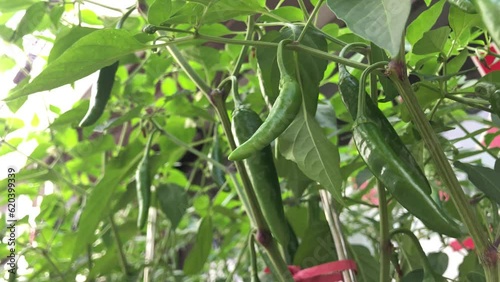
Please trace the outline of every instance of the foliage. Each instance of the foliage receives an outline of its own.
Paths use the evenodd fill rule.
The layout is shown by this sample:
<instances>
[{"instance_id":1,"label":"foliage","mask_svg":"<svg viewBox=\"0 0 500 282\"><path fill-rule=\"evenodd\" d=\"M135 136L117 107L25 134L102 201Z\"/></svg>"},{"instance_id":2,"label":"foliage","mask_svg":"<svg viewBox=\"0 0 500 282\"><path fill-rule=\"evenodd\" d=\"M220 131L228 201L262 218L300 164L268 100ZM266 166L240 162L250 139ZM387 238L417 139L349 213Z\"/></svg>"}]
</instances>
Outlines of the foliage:
<instances>
[{"instance_id":1,"label":"foliage","mask_svg":"<svg viewBox=\"0 0 500 282\"><path fill-rule=\"evenodd\" d=\"M116 8L89 1L0 0L0 36L7 46L28 54L27 41L33 38L51 47L49 55L35 54L46 64L42 72L30 79L30 69L3 100L12 114L1 119L0 157L5 158L15 151L26 155L27 162L15 175L15 186L6 178L0 181L5 194L15 188L16 197L28 197L41 212L17 219L16 254L20 256L17 275L6 273L2 278L36 281L224 281L261 279L289 280L285 265L296 265L303 269L340 259L344 254L357 263L359 281L380 281L392 277L402 281L440 281L448 265L448 258L443 252L424 254L417 238L441 235L444 250L450 238L426 228L387 192L366 166L349 134L356 124L336 89L339 82L338 64L345 65L357 79L370 64L385 62L386 71L377 69L359 93L368 92L417 162L431 186L433 200L443 214L462 224L462 239L472 236L476 251L467 255L459 269L459 281L498 281L500 275L497 258L500 192L500 147L491 146L500 131L484 133L492 127L500 127L498 105L489 106L500 87L499 69L481 77L465 63L471 58L499 57L489 46L500 39L498 25L500 5L494 1L425 1L425 10L411 22L407 22L412 9L410 1L382 0L357 1L337 0L311 0L314 11L299 0L297 6L271 6L264 0L139 0L131 15L123 18L127 7ZM284 38L293 41L285 46L283 61L299 87L302 100L299 112L284 132L272 144L274 164L277 170L290 241L281 246L268 236L269 228L253 192L245 167L226 158L235 147L228 115L240 101L265 118L276 100L281 86L276 47ZM18 137L23 128L40 124L39 116L16 118L16 113L32 94L71 84L119 61L119 65L104 112L93 126L78 127L90 104L84 98L66 112L50 104L49 127ZM136 226L139 213L135 175L139 163L146 163L151 194L147 226L141 230ZM367 239L364 246L347 243L340 250L332 219L340 214L344 239L360 236ZM330 24L320 27L315 22L321 6L328 6L346 25ZM1 56L1 72L15 69L14 57ZM463 136L447 139L444 133L457 127L465 132ZM341 57L338 52L349 43L364 43ZM142 162L148 136L158 130L146 151L149 162ZM480 128L470 133L462 124L474 120ZM479 110L491 112L492 120L472 114ZM462 148L459 141L474 141L476 148ZM32 153L23 151L23 144L37 143ZM438 18L448 18L448 26L435 26ZM10 250L0 247L0 256L6 258ZM439 194L450 194L450 202L438 198ZM121 29L114 28L121 19L126 21ZM481 162L485 155L496 162ZM2 205L8 204L7 196L1 197ZM266 266L274 274L263 274ZM378 186L376 202L372 196Z\"/></svg>"}]
</instances>

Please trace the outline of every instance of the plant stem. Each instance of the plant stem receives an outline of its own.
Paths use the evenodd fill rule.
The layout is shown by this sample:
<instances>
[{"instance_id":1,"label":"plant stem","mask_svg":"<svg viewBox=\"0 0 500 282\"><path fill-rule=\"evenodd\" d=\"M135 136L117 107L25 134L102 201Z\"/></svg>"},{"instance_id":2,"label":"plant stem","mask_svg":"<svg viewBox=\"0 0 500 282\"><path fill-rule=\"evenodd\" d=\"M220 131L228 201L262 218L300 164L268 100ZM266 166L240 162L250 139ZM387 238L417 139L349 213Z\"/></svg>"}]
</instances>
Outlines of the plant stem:
<instances>
[{"instance_id":1,"label":"plant stem","mask_svg":"<svg viewBox=\"0 0 500 282\"><path fill-rule=\"evenodd\" d=\"M248 243L250 250L251 270L251 282L260 282L260 280L258 276L257 259L257 257L255 249L255 241L253 236L250 236L249 239Z\"/></svg>"},{"instance_id":2,"label":"plant stem","mask_svg":"<svg viewBox=\"0 0 500 282\"><path fill-rule=\"evenodd\" d=\"M365 115L366 101L365 102L366 96L365 94L366 80L369 74L373 72L375 69L380 68L388 64L388 62L382 61L373 64L366 68L363 72L360 78L360 84L358 96L359 97L358 104L357 115L356 119Z\"/></svg>"},{"instance_id":3,"label":"plant stem","mask_svg":"<svg viewBox=\"0 0 500 282\"><path fill-rule=\"evenodd\" d=\"M302 40L305 35L307 30L310 26L312 22L322 5L324 1L325 0L319 0L317 4L311 14L310 14L308 19L300 34L298 39L295 41L299 42Z\"/></svg>"},{"instance_id":4,"label":"plant stem","mask_svg":"<svg viewBox=\"0 0 500 282\"><path fill-rule=\"evenodd\" d=\"M470 136L470 139L475 143L482 149L495 159L498 157L489 149L478 140L477 139L475 136ZM466 135L470 135L470 131L469 131L456 119L450 114L448 114L448 117L454 121L457 125Z\"/></svg>"},{"instance_id":5,"label":"plant stem","mask_svg":"<svg viewBox=\"0 0 500 282\"><path fill-rule=\"evenodd\" d=\"M488 108L481 105L475 104L479 102L479 103L482 101L474 101L477 99L471 99L460 97L458 97L454 95L446 94L445 97L451 100L461 103L465 105L479 109L491 113L491 109Z\"/></svg>"},{"instance_id":6,"label":"plant stem","mask_svg":"<svg viewBox=\"0 0 500 282\"><path fill-rule=\"evenodd\" d=\"M39 250L45 259L51 266L54 269L58 276L60 276L62 280L60 281L66 281L65 278L64 274L63 274L54 262L50 257L48 251L44 250L46 249L41 249L37 248L37 250Z\"/></svg>"},{"instance_id":7,"label":"plant stem","mask_svg":"<svg viewBox=\"0 0 500 282\"><path fill-rule=\"evenodd\" d=\"M227 44L244 45L259 47L277 47L278 43L249 40L242 40L229 38L217 37L199 34L182 37L165 43L150 45L141 49L142 50L146 50L155 48L170 47L174 45L185 44L196 42L198 40L205 40L211 42ZM348 66L358 69L364 70L368 65L334 55L300 44L288 44L285 48L292 50L305 52L316 57ZM346 43L339 41L337 44L342 45Z\"/></svg>"},{"instance_id":8,"label":"plant stem","mask_svg":"<svg viewBox=\"0 0 500 282\"><path fill-rule=\"evenodd\" d=\"M298 44L289 44L284 48L298 51L302 51L316 57L331 61L358 69L364 70L368 65L327 53L304 45ZM228 44L246 45L258 47L277 47L279 43L266 42L262 41L244 40L232 39L228 38L216 37L198 34L196 38L212 42Z\"/></svg>"},{"instance_id":9,"label":"plant stem","mask_svg":"<svg viewBox=\"0 0 500 282\"><path fill-rule=\"evenodd\" d=\"M243 63L243 60L247 54L249 46L247 45L243 45L243 46L238 57L234 68L230 75L232 76L236 76L239 74L241 67ZM247 23L247 29L245 37L245 40L249 41L253 38L252 37L254 26L254 20L252 15L248 16Z\"/></svg>"},{"instance_id":10,"label":"plant stem","mask_svg":"<svg viewBox=\"0 0 500 282\"><path fill-rule=\"evenodd\" d=\"M98 2L89 0L85 0L83 1L94 5L99 6L106 9L112 10L117 12L122 13L122 10L118 8L112 7Z\"/></svg>"},{"instance_id":11,"label":"plant stem","mask_svg":"<svg viewBox=\"0 0 500 282\"><path fill-rule=\"evenodd\" d=\"M119 232L117 228L112 215L107 216L109 219L112 231L116 244L119 255L119 257L120 265L124 274L128 274L130 273L126 256L123 250L123 245L121 240L119 236Z\"/></svg>"},{"instance_id":12,"label":"plant stem","mask_svg":"<svg viewBox=\"0 0 500 282\"><path fill-rule=\"evenodd\" d=\"M297 0L298 4L302 11L304 16L304 20L308 18L309 14L307 9L305 5L303 0Z\"/></svg>"},{"instance_id":13,"label":"plant stem","mask_svg":"<svg viewBox=\"0 0 500 282\"><path fill-rule=\"evenodd\" d=\"M67 179L59 172L52 167L54 166L49 166L44 162L34 158L31 156L26 154L11 144L6 141L5 139L1 138L0 140L0 144L5 145L10 148L13 152L16 152L22 155L28 159L32 161L41 167L45 168L47 171L53 173L56 177L64 182L70 187L77 193L80 195L86 195L88 191L76 185L71 181ZM41 171L40 174L45 173L45 172Z\"/></svg>"},{"instance_id":14,"label":"plant stem","mask_svg":"<svg viewBox=\"0 0 500 282\"><path fill-rule=\"evenodd\" d=\"M329 40L334 43L343 47L349 44L339 39L328 34L322 30L316 27L314 27L314 29L322 34L328 40Z\"/></svg>"},{"instance_id":15,"label":"plant stem","mask_svg":"<svg viewBox=\"0 0 500 282\"><path fill-rule=\"evenodd\" d=\"M488 237L486 228L480 225L474 210L470 206L466 196L463 191L459 182L448 160L445 155L437 137L419 105L410 83L406 74L406 67L405 62L400 60L391 62L388 72L389 77L393 82L404 100L412 119L435 163L438 174L450 193L450 197L472 237L476 246L476 251L482 264L484 265L487 281L496 281L498 268L496 256L492 258L492 248L497 249L488 242Z\"/></svg>"},{"instance_id":16,"label":"plant stem","mask_svg":"<svg viewBox=\"0 0 500 282\"><path fill-rule=\"evenodd\" d=\"M166 46L166 48L170 53L174 59L184 71L188 76L195 84L205 95L205 96L209 97L211 90L212 90L210 86L203 80L200 77L195 71L189 64L187 60L183 57L178 48L174 45L168 45L170 46Z\"/></svg>"},{"instance_id":17,"label":"plant stem","mask_svg":"<svg viewBox=\"0 0 500 282\"><path fill-rule=\"evenodd\" d=\"M242 248L240 250L237 259L235 263L235 266L233 270L226 279L225 281L228 282L232 282L234 276L237 271L242 259L247 247L248 247L249 243L249 242L253 237L254 236L250 233L245 240L245 241Z\"/></svg>"},{"instance_id":18,"label":"plant stem","mask_svg":"<svg viewBox=\"0 0 500 282\"><path fill-rule=\"evenodd\" d=\"M348 258L347 250L341 227L338 216L331 200L331 196L329 192L323 189L319 191L324 211L332 236L334 242L337 255L339 260L347 260ZM343 281L348 282L355 282L356 278L352 270L345 270L347 271L342 271Z\"/></svg>"}]
</instances>

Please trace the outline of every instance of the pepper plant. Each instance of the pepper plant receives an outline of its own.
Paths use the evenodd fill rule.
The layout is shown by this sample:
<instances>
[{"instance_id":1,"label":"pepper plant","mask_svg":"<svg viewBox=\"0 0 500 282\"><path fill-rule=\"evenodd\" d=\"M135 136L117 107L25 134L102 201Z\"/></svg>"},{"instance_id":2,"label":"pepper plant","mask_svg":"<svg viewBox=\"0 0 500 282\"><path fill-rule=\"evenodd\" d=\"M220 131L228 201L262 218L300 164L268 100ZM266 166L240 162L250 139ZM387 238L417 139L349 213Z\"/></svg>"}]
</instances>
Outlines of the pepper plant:
<instances>
[{"instance_id":1,"label":"pepper plant","mask_svg":"<svg viewBox=\"0 0 500 282\"><path fill-rule=\"evenodd\" d=\"M500 56L491 45L500 44L500 4L492 0L440 1L344 0L286 1L240 0L140 0L127 7L87 0L74 1L0 0L0 35L6 45L46 64L40 73L31 75L31 60L16 78L16 85L3 100L8 116L2 116L1 157L24 156L27 161L15 174L15 185L7 178L1 181L5 191L29 199L39 212L18 218L15 245L16 269L4 272L3 279L25 281L308 281L324 274L333 281L500 281L499 255L500 149L491 145L500 133L491 129L500 126L500 71L491 69L479 75L478 68L493 56L492 68ZM16 113L39 93L70 84L98 72L91 98L79 100L67 112L48 104L48 126L40 128L39 116L21 117ZM449 260L443 250L454 240L473 240L474 250L466 253L455 277L444 276ZM48 55L31 53L25 43L31 38L48 46ZM426 254L419 243L426 237L439 238L437 252ZM14 56L2 55L2 72L15 69ZM341 20L319 25L324 13ZM463 149L458 141L472 141L477 146ZM458 127L465 135L450 137L447 133ZM31 153L22 148L26 143L37 143ZM12 249L0 248L2 258L8 257ZM473 132L464 125L472 120L477 124ZM22 131L26 121L31 121L32 131ZM365 238L363 244L351 242L357 237ZM60 98L77 95L77 89ZM478 63L470 67L471 57Z\"/></svg>"}]
</instances>

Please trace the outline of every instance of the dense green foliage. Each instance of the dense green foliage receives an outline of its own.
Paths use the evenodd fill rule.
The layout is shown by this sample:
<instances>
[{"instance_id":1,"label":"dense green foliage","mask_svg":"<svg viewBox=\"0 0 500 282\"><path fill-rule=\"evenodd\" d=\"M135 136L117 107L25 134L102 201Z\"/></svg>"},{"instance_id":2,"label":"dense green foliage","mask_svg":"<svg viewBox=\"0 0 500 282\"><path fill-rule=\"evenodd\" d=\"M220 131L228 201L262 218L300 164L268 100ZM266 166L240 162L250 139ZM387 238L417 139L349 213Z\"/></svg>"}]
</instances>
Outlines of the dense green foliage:
<instances>
[{"instance_id":1,"label":"dense green foliage","mask_svg":"<svg viewBox=\"0 0 500 282\"><path fill-rule=\"evenodd\" d=\"M326 0L297 1L293 7L262 0L140 0L132 7L110 6L89 1L0 0L0 36L6 46L29 55L28 41L34 39L48 46L48 56L37 54L36 62L46 63L41 73L31 76L31 66L21 71L25 77L3 98L10 115L1 118L0 155L8 167L10 156L26 156L26 164L15 173L15 186L7 178L0 181L6 195L0 197L2 205L8 204L7 190L28 199L39 212L19 218L15 252L20 256L16 275L6 272L2 278L23 281L231 281L246 280L293 281L286 265L294 265L304 269L347 257L357 263L357 280L367 282L396 278L400 281L440 281L449 263L444 250L454 236L461 240L471 236L475 245L458 269L458 281L499 281L498 248L499 241L500 148L491 145L500 132L487 131L500 125L500 71L495 70L481 77L468 63L474 55L482 63L487 55L500 58L489 46L500 41L499 1L419 1L423 12L414 15L410 1L378 0ZM41 92L72 84L100 70L90 101L80 99L66 112L54 105L46 106L48 124L42 128L39 115L19 117L19 111ZM326 7L346 24L317 25L319 7ZM442 248L426 256L417 240L425 237L441 238ZM0 56L2 73L15 69L14 57ZM249 138L249 145L228 161L228 155ZM60 96L62 100L83 91L77 88ZM462 129L463 135L445 138L454 128ZM463 126L469 120L477 123L473 132ZM8 257L10 250L0 247L0 257ZM475 114L480 110L491 113L491 119ZM352 238L363 238L364 245L350 243ZM463 140L473 142L475 147L462 147ZM25 144L36 144L33 151L25 151ZM353 42L350 52L338 52ZM437 195L450 195L448 202ZM262 272L268 266L273 274Z\"/></svg>"}]
</instances>

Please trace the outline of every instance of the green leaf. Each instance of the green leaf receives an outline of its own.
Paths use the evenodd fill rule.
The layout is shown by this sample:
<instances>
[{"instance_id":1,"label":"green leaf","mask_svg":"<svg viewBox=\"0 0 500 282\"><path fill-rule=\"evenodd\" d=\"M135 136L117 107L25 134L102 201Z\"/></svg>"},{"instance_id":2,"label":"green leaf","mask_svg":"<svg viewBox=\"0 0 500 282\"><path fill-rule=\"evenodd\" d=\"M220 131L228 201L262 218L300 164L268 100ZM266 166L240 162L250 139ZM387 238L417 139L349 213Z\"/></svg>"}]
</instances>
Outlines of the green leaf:
<instances>
[{"instance_id":1,"label":"green leaf","mask_svg":"<svg viewBox=\"0 0 500 282\"><path fill-rule=\"evenodd\" d=\"M469 252L464 258L462 262L459 266L458 268L459 272L459 277L462 279L459 281L469 281L473 282L470 280L466 280L466 276L467 277L469 273L482 273L483 269L480 263L477 255L473 252ZM481 274L483 277L484 279L484 275ZM483 280L478 280L481 281L485 281Z\"/></svg>"},{"instance_id":2,"label":"green leaf","mask_svg":"<svg viewBox=\"0 0 500 282\"><path fill-rule=\"evenodd\" d=\"M391 82L389 78L384 75L378 75L378 78L383 88L385 97L384 101L391 101L396 98L399 94L399 93L392 82ZM384 61L389 61L389 59L385 51L373 43L370 44L371 50L371 62L372 64L377 62Z\"/></svg>"},{"instance_id":3,"label":"green leaf","mask_svg":"<svg viewBox=\"0 0 500 282\"><path fill-rule=\"evenodd\" d=\"M205 217L201 219L199 227L194 245L184 263L183 271L187 275L192 275L197 274L202 271L204 265L207 260L211 250L212 242L212 221L211 217Z\"/></svg>"},{"instance_id":4,"label":"green leaf","mask_svg":"<svg viewBox=\"0 0 500 282\"><path fill-rule=\"evenodd\" d=\"M12 41L16 41L21 38L25 35L29 34L35 31L38 26L41 22L46 12L46 2L38 2L30 6L27 10L25 14L19 23L12 39Z\"/></svg>"},{"instance_id":5,"label":"green leaf","mask_svg":"<svg viewBox=\"0 0 500 282\"><path fill-rule=\"evenodd\" d=\"M431 253L427 255L430 264L435 274L442 275L446 270L448 266L448 263L449 259L447 254L442 252L438 252L434 253Z\"/></svg>"},{"instance_id":6,"label":"green leaf","mask_svg":"<svg viewBox=\"0 0 500 282\"><path fill-rule=\"evenodd\" d=\"M317 98L319 94L319 84L323 78L324 72L327 66L327 61L322 59L317 58L307 53L302 53L298 52L298 58L300 69L301 83L307 86L305 92L308 111L314 115L317 105ZM271 106L279 95L279 85L280 75L276 60L277 54L276 48L269 47L265 48L258 48L256 53L261 80L261 90L267 101ZM302 29L301 27L294 26L287 27L280 32L268 32L261 40L263 41L276 43L284 39L291 38L297 39ZM313 30L309 29L301 42L304 45L319 50L327 52L327 43L323 36ZM293 56L291 51L284 50L285 64L291 64Z\"/></svg>"},{"instance_id":7,"label":"green leaf","mask_svg":"<svg viewBox=\"0 0 500 282\"><path fill-rule=\"evenodd\" d=\"M414 54L422 55L442 52L449 35L450 31L450 27L444 26L446 27L441 27L424 33L423 38L416 42L412 50Z\"/></svg>"},{"instance_id":8,"label":"green leaf","mask_svg":"<svg viewBox=\"0 0 500 282\"><path fill-rule=\"evenodd\" d=\"M280 156L277 161L276 167L278 172L278 175L286 180L286 188L292 191L293 195L297 198L301 197L306 189L313 181L306 176L302 172L298 167L297 164L284 158Z\"/></svg>"},{"instance_id":9,"label":"green leaf","mask_svg":"<svg viewBox=\"0 0 500 282\"><path fill-rule=\"evenodd\" d=\"M1 55L0 58L0 73L2 73L13 68L16 64L15 60L5 55Z\"/></svg>"},{"instance_id":10,"label":"green leaf","mask_svg":"<svg viewBox=\"0 0 500 282\"><path fill-rule=\"evenodd\" d=\"M262 7L258 1L254 0L225 0L213 1L191 1L186 3L186 1L173 1L173 10L177 12L171 12L172 16L164 23L175 24L193 24L197 25L222 22L228 20L236 18L236 17L250 15L258 13L266 13L267 11Z\"/></svg>"},{"instance_id":11,"label":"green leaf","mask_svg":"<svg viewBox=\"0 0 500 282\"><path fill-rule=\"evenodd\" d=\"M110 204L113 195L122 180L127 176L132 175L142 155L143 145L138 142L127 145L126 150L122 151L119 155L112 159L107 166L104 175L92 190L88 197L86 205L82 213L78 230L76 235L78 244L74 245L72 260L74 260L86 249L87 245L92 243L94 239L94 233L96 232L99 222L108 215L109 210L112 208Z\"/></svg>"},{"instance_id":12,"label":"green leaf","mask_svg":"<svg viewBox=\"0 0 500 282\"><path fill-rule=\"evenodd\" d=\"M61 55L80 39L95 31L99 29L77 26L73 26L72 28L64 30L58 33L53 46L48 57L47 61L48 65Z\"/></svg>"},{"instance_id":13,"label":"green leaf","mask_svg":"<svg viewBox=\"0 0 500 282\"><path fill-rule=\"evenodd\" d=\"M467 279L467 282L487 282L487 281L484 274L477 272L471 272L466 275Z\"/></svg>"},{"instance_id":14,"label":"green leaf","mask_svg":"<svg viewBox=\"0 0 500 282\"><path fill-rule=\"evenodd\" d=\"M35 189L40 186L40 184L46 181L56 181L57 177L54 171L45 168L29 169L24 168L20 170L16 173L16 193L20 195L21 194L32 196L36 196L37 193ZM0 181L1 187L7 187L9 182L8 183L8 178L6 178ZM0 204L7 203L7 197L5 197L0 200Z\"/></svg>"},{"instance_id":15,"label":"green leaf","mask_svg":"<svg viewBox=\"0 0 500 282\"><path fill-rule=\"evenodd\" d=\"M328 225L325 221L316 221L308 226L303 236L300 244L295 254L293 264L301 266L303 268L309 268L320 264L337 260L337 255L335 251L335 248Z\"/></svg>"},{"instance_id":16,"label":"green leaf","mask_svg":"<svg viewBox=\"0 0 500 282\"><path fill-rule=\"evenodd\" d=\"M387 0L367 0L363 1L341 0L327 0L327 5L338 17L344 21L352 32L368 40L389 51L392 58L398 54L401 43L406 22L410 11L411 5L411 1Z\"/></svg>"},{"instance_id":17,"label":"green leaf","mask_svg":"<svg viewBox=\"0 0 500 282\"><path fill-rule=\"evenodd\" d=\"M61 18L65 11L64 5L62 5L53 7L52 8L49 14L50 19L52 23L55 27L58 27L61 22Z\"/></svg>"},{"instance_id":18,"label":"green leaf","mask_svg":"<svg viewBox=\"0 0 500 282\"><path fill-rule=\"evenodd\" d=\"M156 192L157 197L160 208L170 221L172 225L172 230L175 230L184 215L186 210L189 206L188 201L188 197L185 190L181 187L175 184L170 183L168 184L160 184Z\"/></svg>"},{"instance_id":19,"label":"green leaf","mask_svg":"<svg viewBox=\"0 0 500 282\"><path fill-rule=\"evenodd\" d=\"M379 264L377 260L373 257L368 248L364 246L360 245L351 245L349 249L353 256L353 258L356 262L358 266L358 282L377 282L379 277Z\"/></svg>"},{"instance_id":20,"label":"green leaf","mask_svg":"<svg viewBox=\"0 0 500 282\"><path fill-rule=\"evenodd\" d=\"M471 30L472 27L481 25L481 20L479 15L475 14L470 14L466 13L455 6L451 6L450 9L448 18L449 24L453 31L452 38L456 39L458 43L462 46L467 45L469 40L470 40Z\"/></svg>"},{"instance_id":21,"label":"green leaf","mask_svg":"<svg viewBox=\"0 0 500 282\"><path fill-rule=\"evenodd\" d=\"M400 247L400 255L402 258L401 266L405 272L403 273L408 273L409 271L422 268L422 262L419 257L417 248L410 238L406 236L397 236L395 239Z\"/></svg>"},{"instance_id":22,"label":"green leaf","mask_svg":"<svg viewBox=\"0 0 500 282\"><path fill-rule=\"evenodd\" d=\"M115 144L114 139L112 135L106 134L108 135L101 135L94 139L90 140L86 140L79 142L76 146L71 149L70 154L77 158L85 158L97 153L101 153L105 151L114 149L116 145Z\"/></svg>"},{"instance_id":23,"label":"green leaf","mask_svg":"<svg viewBox=\"0 0 500 282\"><path fill-rule=\"evenodd\" d=\"M169 19L172 11L172 1L170 0L155 0L148 10L148 22L151 24L155 25L159 25Z\"/></svg>"},{"instance_id":24,"label":"green leaf","mask_svg":"<svg viewBox=\"0 0 500 282\"><path fill-rule=\"evenodd\" d=\"M474 2L479 13L488 31L496 43L500 45L500 29L498 28L500 25L500 3L496 0L475 0Z\"/></svg>"},{"instance_id":25,"label":"green leaf","mask_svg":"<svg viewBox=\"0 0 500 282\"><path fill-rule=\"evenodd\" d=\"M291 22L299 22L304 20L304 16L301 9L297 7L291 6L283 6L271 11L271 14L279 16L290 21ZM275 19L267 15L262 15L259 19L259 21L264 22L272 22L276 21Z\"/></svg>"},{"instance_id":26,"label":"green leaf","mask_svg":"<svg viewBox=\"0 0 500 282\"><path fill-rule=\"evenodd\" d=\"M207 10L204 14L201 20L201 23L209 23L220 22L240 16L244 16L259 13L266 12L257 0L226 0L212 1L210 0L210 3L214 3L216 4L209 5Z\"/></svg>"},{"instance_id":27,"label":"green leaf","mask_svg":"<svg viewBox=\"0 0 500 282\"><path fill-rule=\"evenodd\" d=\"M454 162L454 166L466 172L470 181L481 191L489 198L494 201L498 204L500 204L500 184L498 180L500 179L500 173L492 169L485 167L480 166L476 166L456 161Z\"/></svg>"},{"instance_id":28,"label":"green leaf","mask_svg":"<svg viewBox=\"0 0 500 282\"><path fill-rule=\"evenodd\" d=\"M2 11L2 13L14 12L22 10L37 2L36 0L18 0L14 1L10 0L0 0L0 11Z\"/></svg>"},{"instance_id":29,"label":"green leaf","mask_svg":"<svg viewBox=\"0 0 500 282\"><path fill-rule=\"evenodd\" d=\"M123 56L136 51L147 49L148 47L135 39L129 32L125 30L106 29L93 32L74 43L70 48L51 63L31 82L24 87L13 92L6 100L11 100L41 91L50 90L73 82L89 75L117 61Z\"/></svg>"},{"instance_id":30,"label":"green leaf","mask_svg":"<svg viewBox=\"0 0 500 282\"><path fill-rule=\"evenodd\" d=\"M423 282L424 280L424 270L422 269L417 269L415 270L414 270L405 275L401 280L401 282Z\"/></svg>"},{"instance_id":31,"label":"green leaf","mask_svg":"<svg viewBox=\"0 0 500 282\"><path fill-rule=\"evenodd\" d=\"M305 107L302 107L294 121L292 123L279 138L279 149L282 155L287 159L295 162L305 175L311 179L317 181L329 191L338 202L343 203L342 192L342 180L339 163L340 159L337 147L327 139L317 121L313 118L305 111Z\"/></svg>"},{"instance_id":32,"label":"green leaf","mask_svg":"<svg viewBox=\"0 0 500 282\"><path fill-rule=\"evenodd\" d=\"M486 82L491 83L495 85L500 89L500 71L496 70L496 71L489 72L489 73L479 79L478 82Z\"/></svg>"},{"instance_id":33,"label":"green leaf","mask_svg":"<svg viewBox=\"0 0 500 282\"><path fill-rule=\"evenodd\" d=\"M448 62L447 63L447 73L450 74L456 73L459 72L462 67L465 63L469 55L468 50L464 48L459 54L453 58Z\"/></svg>"},{"instance_id":34,"label":"green leaf","mask_svg":"<svg viewBox=\"0 0 500 282\"><path fill-rule=\"evenodd\" d=\"M421 39L425 32L430 30L433 26L439 17L443 9L444 4L446 0L441 0L427 9L418 16L407 28L406 37L408 41L413 46L417 41Z\"/></svg>"},{"instance_id":35,"label":"green leaf","mask_svg":"<svg viewBox=\"0 0 500 282\"><path fill-rule=\"evenodd\" d=\"M89 100L85 100L80 103L78 103L71 109L65 112L56 118L53 123L48 127L53 128L60 128L69 127L76 128L79 123L81 119L85 114L89 106Z\"/></svg>"}]
</instances>

